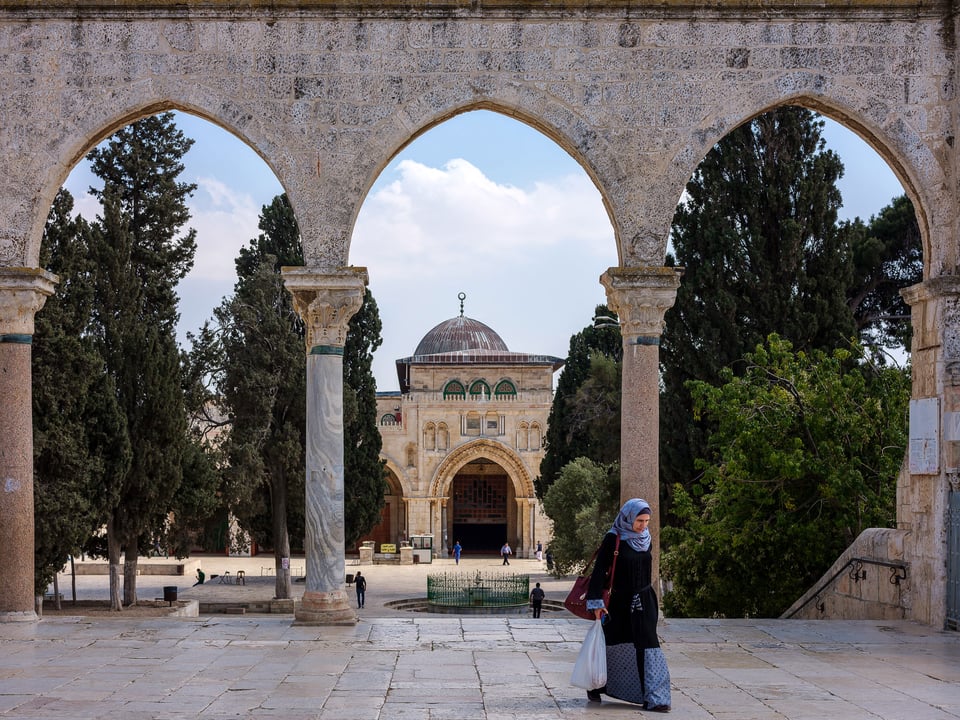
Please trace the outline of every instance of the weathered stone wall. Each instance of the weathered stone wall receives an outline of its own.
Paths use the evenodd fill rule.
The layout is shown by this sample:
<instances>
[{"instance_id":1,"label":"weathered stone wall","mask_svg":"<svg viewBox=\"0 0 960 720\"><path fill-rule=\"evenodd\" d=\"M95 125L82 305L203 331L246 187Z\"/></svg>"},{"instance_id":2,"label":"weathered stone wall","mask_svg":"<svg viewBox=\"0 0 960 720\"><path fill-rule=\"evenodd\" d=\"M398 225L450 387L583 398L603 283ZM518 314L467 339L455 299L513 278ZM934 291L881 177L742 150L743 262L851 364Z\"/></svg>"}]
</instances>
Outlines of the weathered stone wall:
<instances>
[{"instance_id":1,"label":"weathered stone wall","mask_svg":"<svg viewBox=\"0 0 960 720\"><path fill-rule=\"evenodd\" d=\"M253 3L195 3L195 13L125 11L122 4L72 3L81 19L60 18L56 11L8 9L0 18L0 76L6 101L0 113L0 140L8 162L0 182L0 264L35 266L43 221L57 187L91 145L131 119L165 108L181 108L217 122L253 146L275 171L293 201L304 235L308 265L330 269L347 263L353 222L370 185L392 156L414 136L459 112L481 107L502 111L542 130L577 158L597 183L609 207L623 265L662 265L670 221L684 184L709 147L739 123L779 103L795 102L819 109L861 132L893 166L920 209L931 268L954 267L954 213L947 195L952 186L953 98L952 30L933 5L894 3L818 3L819 10L791 3L785 11L773 3L752 14L742 2L736 15L694 10L654 13L642 3L609 3L602 13L540 10L526 14L479 10L467 15L428 17L416 7L389 17L349 18L317 1L298 11L277 3L259 13Z\"/></svg>"}]
</instances>

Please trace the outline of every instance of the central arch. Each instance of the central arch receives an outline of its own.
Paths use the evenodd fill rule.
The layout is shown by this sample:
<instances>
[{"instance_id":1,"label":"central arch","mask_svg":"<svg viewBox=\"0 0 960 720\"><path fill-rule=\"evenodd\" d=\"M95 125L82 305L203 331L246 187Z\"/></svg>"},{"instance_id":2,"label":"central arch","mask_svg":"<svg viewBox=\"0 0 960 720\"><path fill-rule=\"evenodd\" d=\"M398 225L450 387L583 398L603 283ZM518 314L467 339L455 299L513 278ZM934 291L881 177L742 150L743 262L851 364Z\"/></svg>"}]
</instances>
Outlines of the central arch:
<instances>
[{"instance_id":1,"label":"central arch","mask_svg":"<svg viewBox=\"0 0 960 720\"><path fill-rule=\"evenodd\" d=\"M535 541L530 535L531 523L527 522L530 510L536 503L531 473L517 453L501 443L487 439L479 439L455 449L437 468L431 483L431 496L445 499L445 510L442 521L444 534L451 541L460 540L467 552L495 553L505 540L510 542L518 556L529 549Z\"/></svg>"}]
</instances>

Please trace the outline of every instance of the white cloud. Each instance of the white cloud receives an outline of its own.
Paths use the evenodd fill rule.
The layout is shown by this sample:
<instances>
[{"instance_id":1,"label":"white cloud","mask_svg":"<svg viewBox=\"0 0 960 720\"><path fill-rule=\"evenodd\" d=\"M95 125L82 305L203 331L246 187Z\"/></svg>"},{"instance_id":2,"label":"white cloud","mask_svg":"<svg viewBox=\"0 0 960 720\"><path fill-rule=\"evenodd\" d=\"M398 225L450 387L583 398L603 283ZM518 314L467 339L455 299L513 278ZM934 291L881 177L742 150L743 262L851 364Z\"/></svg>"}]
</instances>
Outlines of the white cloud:
<instances>
[{"instance_id":1,"label":"white cloud","mask_svg":"<svg viewBox=\"0 0 960 720\"><path fill-rule=\"evenodd\" d=\"M408 159L396 164L396 178L375 188L360 211L351 246L350 263L368 267L371 288L380 308L384 342L374 357L374 370L380 390L397 389L394 360L411 354L422 336L435 325L460 313L457 293L466 292L465 314L488 324L502 336L511 350L566 356L570 336L589 323L595 305L605 301L598 275L617 262L613 231L598 191L585 174L541 180L528 189L496 183L466 160L452 160L439 170Z\"/></svg>"}]
</instances>

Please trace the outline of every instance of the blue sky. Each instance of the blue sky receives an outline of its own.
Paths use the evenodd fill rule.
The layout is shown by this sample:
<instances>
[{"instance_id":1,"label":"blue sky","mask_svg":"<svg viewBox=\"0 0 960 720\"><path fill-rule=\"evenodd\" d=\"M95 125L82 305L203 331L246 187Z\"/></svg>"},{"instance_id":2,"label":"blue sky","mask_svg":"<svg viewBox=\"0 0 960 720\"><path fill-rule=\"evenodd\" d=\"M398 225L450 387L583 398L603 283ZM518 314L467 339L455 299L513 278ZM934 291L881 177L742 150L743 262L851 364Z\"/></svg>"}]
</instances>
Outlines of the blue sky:
<instances>
[{"instance_id":1,"label":"blue sky","mask_svg":"<svg viewBox=\"0 0 960 720\"><path fill-rule=\"evenodd\" d=\"M379 390L398 390L394 360L411 354L422 336L438 323L459 314L458 292L466 293L465 314L490 326L501 335L511 350L566 356L570 336L589 323L595 306L606 301L598 276L617 261L612 229L596 189L580 167L565 151L534 129L505 116L483 110L454 117L412 142L389 164L371 190L356 222L349 261L368 268L371 288L380 308L384 341L373 361ZM180 284L181 306L180 340L197 331L235 284L234 259L239 248L257 235L258 213L283 189L260 157L235 137L198 117L177 113L177 125L196 142L186 157L184 179L199 185L191 201L192 225L199 233L194 271ZM843 216L867 219L904 191L884 161L855 134L828 120L825 138L847 167L840 186L844 201ZM85 193L93 179L82 162L65 183L76 199L78 211L93 219L100 208Z\"/></svg>"}]
</instances>

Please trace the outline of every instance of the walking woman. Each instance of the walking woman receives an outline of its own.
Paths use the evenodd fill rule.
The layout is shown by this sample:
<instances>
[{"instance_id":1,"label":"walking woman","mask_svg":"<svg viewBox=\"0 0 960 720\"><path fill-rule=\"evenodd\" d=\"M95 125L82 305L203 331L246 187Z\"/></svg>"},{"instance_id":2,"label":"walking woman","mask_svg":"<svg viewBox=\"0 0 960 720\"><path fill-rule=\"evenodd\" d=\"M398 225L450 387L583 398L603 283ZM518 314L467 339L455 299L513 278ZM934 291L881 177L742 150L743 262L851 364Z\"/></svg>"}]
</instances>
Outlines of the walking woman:
<instances>
[{"instance_id":1,"label":"walking woman","mask_svg":"<svg viewBox=\"0 0 960 720\"><path fill-rule=\"evenodd\" d=\"M657 625L659 610L657 596L651 584L652 568L651 540L648 526L651 515L650 506L643 499L633 498L623 505L612 527L604 537L598 553L587 596L587 609L593 610L596 618L604 620L604 633L607 650L607 686L588 691L588 700L601 702L601 694L642 705L643 709L656 712L669 712L671 703L669 670L658 640ZM608 607L604 606L602 595L616 553L613 585Z\"/></svg>"}]
</instances>

